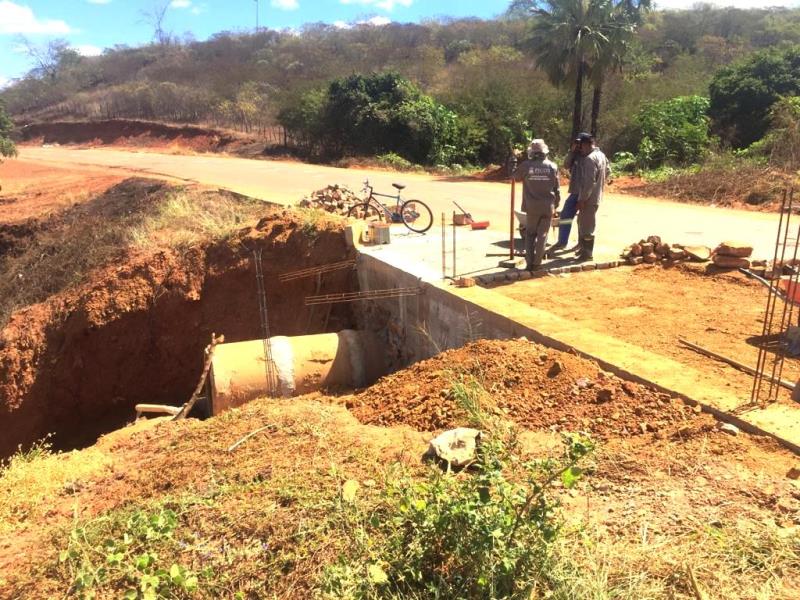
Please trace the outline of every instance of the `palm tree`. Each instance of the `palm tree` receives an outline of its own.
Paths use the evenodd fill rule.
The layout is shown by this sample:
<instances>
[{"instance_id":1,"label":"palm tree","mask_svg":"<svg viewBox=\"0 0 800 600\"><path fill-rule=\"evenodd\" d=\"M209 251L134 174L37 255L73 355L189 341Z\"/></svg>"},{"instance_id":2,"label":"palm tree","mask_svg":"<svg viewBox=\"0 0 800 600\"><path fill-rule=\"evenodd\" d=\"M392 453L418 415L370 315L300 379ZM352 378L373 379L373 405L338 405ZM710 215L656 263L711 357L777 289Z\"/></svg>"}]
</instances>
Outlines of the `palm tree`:
<instances>
[{"instance_id":1,"label":"palm tree","mask_svg":"<svg viewBox=\"0 0 800 600\"><path fill-rule=\"evenodd\" d=\"M602 18L604 25L603 30L609 42L603 46L601 53L595 59L591 67L591 80L594 88L593 93L591 115L591 135L597 135L600 110L604 84L607 74L612 71L622 71L625 63L625 58L630 49L630 43L637 28L641 24L644 13L651 8L651 0L624 0L619 2L606 2L601 8L608 11Z\"/></svg>"},{"instance_id":2,"label":"palm tree","mask_svg":"<svg viewBox=\"0 0 800 600\"><path fill-rule=\"evenodd\" d=\"M536 18L534 25L533 47L538 57L538 63L554 84L575 83L572 132L573 138L583 126L583 86L585 78L590 77L594 87L591 124L592 133L596 133L605 76L609 70L621 68L628 49L629 40L640 22L643 12L650 8L651 0L528 0L529 10Z\"/></svg>"},{"instance_id":3,"label":"palm tree","mask_svg":"<svg viewBox=\"0 0 800 600\"><path fill-rule=\"evenodd\" d=\"M602 55L609 41L604 29L605 24L603 20L610 12L607 7L611 0L545 0L532 3L531 11L537 17L534 24L533 44L534 50L538 56L538 63L555 85L574 81L575 86L573 112L572 138L582 129L583 120L582 106L584 80L590 72L591 65L595 58Z\"/></svg>"}]
</instances>

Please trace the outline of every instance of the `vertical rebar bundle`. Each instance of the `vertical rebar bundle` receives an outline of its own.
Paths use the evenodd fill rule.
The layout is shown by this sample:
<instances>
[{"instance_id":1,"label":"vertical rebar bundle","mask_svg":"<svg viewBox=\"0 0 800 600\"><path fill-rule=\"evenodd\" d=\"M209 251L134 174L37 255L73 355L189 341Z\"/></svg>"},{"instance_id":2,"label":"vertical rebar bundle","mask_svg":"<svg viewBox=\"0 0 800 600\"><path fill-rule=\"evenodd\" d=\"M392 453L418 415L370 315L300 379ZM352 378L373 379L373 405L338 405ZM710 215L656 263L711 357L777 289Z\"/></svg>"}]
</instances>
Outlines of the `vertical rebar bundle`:
<instances>
[{"instance_id":1,"label":"vertical rebar bundle","mask_svg":"<svg viewBox=\"0 0 800 600\"><path fill-rule=\"evenodd\" d=\"M794 190L783 192L779 222L772 265L773 273L767 298L758 357L751 395L750 406L763 407L777 400L780 389L780 381L789 344L787 333L795 317L794 291L800 283L800 265L797 264L800 235L800 225L796 226L792 218L794 209L793 202Z\"/></svg>"},{"instance_id":2,"label":"vertical rebar bundle","mask_svg":"<svg viewBox=\"0 0 800 600\"><path fill-rule=\"evenodd\" d=\"M264 279L262 260L262 248L257 248L252 251L256 273L257 289L263 346L266 384L266 388L272 396L276 395L278 390L275 365L272 354L271 339L268 317L268 311Z\"/></svg>"}]
</instances>

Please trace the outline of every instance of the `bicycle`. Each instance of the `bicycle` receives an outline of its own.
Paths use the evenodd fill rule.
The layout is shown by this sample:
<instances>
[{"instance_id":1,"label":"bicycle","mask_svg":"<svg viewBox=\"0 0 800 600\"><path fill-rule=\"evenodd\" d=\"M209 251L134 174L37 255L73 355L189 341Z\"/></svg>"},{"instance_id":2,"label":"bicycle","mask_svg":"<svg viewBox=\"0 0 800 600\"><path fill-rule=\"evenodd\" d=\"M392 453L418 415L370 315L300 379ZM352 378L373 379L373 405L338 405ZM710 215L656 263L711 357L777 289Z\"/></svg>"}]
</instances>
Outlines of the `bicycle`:
<instances>
[{"instance_id":1,"label":"bicycle","mask_svg":"<svg viewBox=\"0 0 800 600\"><path fill-rule=\"evenodd\" d=\"M416 233L424 233L431 228L433 221L433 216L430 208L423 202L419 200L404 200L401 195L401 191L407 186L393 182L392 186L397 190L397 195L377 193L366 179L362 192L366 194L366 200L362 203L353 205L347 213L348 217L366 220L381 221L386 219L392 223L403 223L407 228ZM375 197L391 198L395 200L394 210Z\"/></svg>"}]
</instances>

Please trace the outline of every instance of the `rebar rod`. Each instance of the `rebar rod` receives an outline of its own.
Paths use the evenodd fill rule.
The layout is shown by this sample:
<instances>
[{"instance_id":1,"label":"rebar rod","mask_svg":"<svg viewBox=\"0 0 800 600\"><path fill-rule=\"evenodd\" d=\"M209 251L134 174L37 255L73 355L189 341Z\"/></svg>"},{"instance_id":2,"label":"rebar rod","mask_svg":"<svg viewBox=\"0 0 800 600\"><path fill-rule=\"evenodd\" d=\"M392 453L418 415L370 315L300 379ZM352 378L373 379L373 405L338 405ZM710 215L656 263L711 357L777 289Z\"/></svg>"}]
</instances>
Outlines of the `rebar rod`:
<instances>
[{"instance_id":1,"label":"rebar rod","mask_svg":"<svg viewBox=\"0 0 800 600\"><path fill-rule=\"evenodd\" d=\"M323 304L353 302L364 300L374 300L407 296L418 295L422 289L418 287L410 288L397 288L356 292L311 296L305 297L305 305L310 306L319 304Z\"/></svg>"},{"instance_id":2,"label":"rebar rod","mask_svg":"<svg viewBox=\"0 0 800 600\"><path fill-rule=\"evenodd\" d=\"M792 263L792 271L787 283L786 294L786 300L784 304L784 309L785 317L782 322L781 329L783 333L781 351L781 359L777 376L779 380L782 378L785 362L786 355L789 349L789 339L788 334L794 315L795 304L794 299L795 291L800 283L800 270L793 268L797 262L799 246L796 238L794 241L794 249ZM791 189L789 193L791 203L793 204L794 189ZM774 401L778 400L778 390L776 389ZM800 226L798 226L798 238L800 238ZM786 309L788 306L788 314Z\"/></svg>"},{"instance_id":3,"label":"rebar rod","mask_svg":"<svg viewBox=\"0 0 800 600\"><path fill-rule=\"evenodd\" d=\"M773 352L771 377L766 398L761 404L762 407L773 400L773 391L777 400L777 391L775 387L774 381L778 371L778 365L783 359L783 354L780 341L777 348ZM786 256L788 235L791 227L791 216L793 196L789 194L788 209L788 213L786 219L784 237L781 250L781 257L780 264L782 270L786 262ZM788 305L788 299L783 305L783 309L780 313L780 320L778 326L778 331L782 333ZM774 327L774 318L776 310L773 308L773 314L770 320L770 327L769 334L772 335L777 331ZM774 302L772 307L778 306Z\"/></svg>"},{"instance_id":4,"label":"rebar rod","mask_svg":"<svg viewBox=\"0 0 800 600\"><path fill-rule=\"evenodd\" d=\"M452 228L453 229L452 236L452 247L453 251L452 264L452 278L455 282L456 276L456 232L455 215L455 211L453 214L454 216Z\"/></svg>"},{"instance_id":5,"label":"rebar rod","mask_svg":"<svg viewBox=\"0 0 800 600\"><path fill-rule=\"evenodd\" d=\"M259 307L259 313L261 324L262 338L265 368L265 377L267 388L270 394L274 395L276 390L276 381L274 365L272 353L268 315L268 311L262 261L262 248L252 250L256 273L257 291Z\"/></svg>"},{"instance_id":6,"label":"rebar rod","mask_svg":"<svg viewBox=\"0 0 800 600\"><path fill-rule=\"evenodd\" d=\"M446 221L445 214L444 211L441 215L442 237L441 236L442 248L442 279L445 280L447 276L446 275Z\"/></svg>"},{"instance_id":7,"label":"rebar rod","mask_svg":"<svg viewBox=\"0 0 800 600\"><path fill-rule=\"evenodd\" d=\"M751 392L751 403L755 405L758 401L763 381L763 376L766 365L766 350L762 344L759 349L756 367L756 375L754 376L753 385ZM773 269L777 266L777 260L786 206L787 194L784 189L781 206L774 250L773 263L772 261ZM762 340L766 339L769 331L769 324L773 301L776 300L771 290L767 293L767 301L762 328Z\"/></svg>"},{"instance_id":8,"label":"rebar rod","mask_svg":"<svg viewBox=\"0 0 800 600\"><path fill-rule=\"evenodd\" d=\"M278 278L280 282L286 282L311 277L317 275L345 269L356 265L356 259L350 259L344 261L313 267L282 274Z\"/></svg>"}]
</instances>

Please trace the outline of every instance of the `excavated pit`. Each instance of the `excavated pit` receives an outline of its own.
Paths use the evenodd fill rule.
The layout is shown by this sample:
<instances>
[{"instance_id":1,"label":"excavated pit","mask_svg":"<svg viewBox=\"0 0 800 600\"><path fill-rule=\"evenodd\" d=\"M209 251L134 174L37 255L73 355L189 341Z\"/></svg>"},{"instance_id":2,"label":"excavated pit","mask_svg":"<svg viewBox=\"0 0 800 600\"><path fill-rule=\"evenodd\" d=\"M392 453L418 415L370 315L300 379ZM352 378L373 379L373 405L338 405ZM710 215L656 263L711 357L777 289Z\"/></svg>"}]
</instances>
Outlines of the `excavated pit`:
<instances>
[{"instance_id":1,"label":"excavated pit","mask_svg":"<svg viewBox=\"0 0 800 600\"><path fill-rule=\"evenodd\" d=\"M282 273L351 258L353 250L347 246L341 224L325 222L314 232L290 214L266 216L256 227L241 231L234 239L184 251L164 250L132 256L122 263L99 271L88 285L65 292L15 313L0 338L0 421L4 432L0 439L0 458L49 434L56 449L78 448L93 443L98 436L131 421L137 403L180 405L189 398L202 372L204 349L214 333L224 335L227 343L261 338L262 334L257 287L252 250L261 248L271 335L298 336L351 329L355 324L351 304L304 307L305 295L348 292L358 288L352 269L282 284L277 278Z\"/></svg>"}]
</instances>

